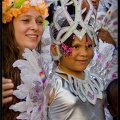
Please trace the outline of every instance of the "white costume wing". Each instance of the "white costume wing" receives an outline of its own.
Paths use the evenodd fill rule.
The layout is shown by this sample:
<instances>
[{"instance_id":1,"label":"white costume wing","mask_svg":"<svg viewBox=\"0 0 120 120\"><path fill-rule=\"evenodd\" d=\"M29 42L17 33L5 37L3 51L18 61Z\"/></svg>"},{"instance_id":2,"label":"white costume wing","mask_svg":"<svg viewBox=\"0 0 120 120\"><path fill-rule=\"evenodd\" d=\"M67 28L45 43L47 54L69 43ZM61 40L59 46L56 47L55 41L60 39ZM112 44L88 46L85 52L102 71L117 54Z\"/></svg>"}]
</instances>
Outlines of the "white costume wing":
<instances>
[{"instance_id":1,"label":"white costume wing","mask_svg":"<svg viewBox=\"0 0 120 120\"><path fill-rule=\"evenodd\" d=\"M105 84L104 90L105 89L106 89L107 86L110 82L111 81L116 78L118 77L118 71L117 67L118 69L117 58L117 53L115 56L115 48L112 44L104 43L103 42L101 39L99 42L99 44L96 48L95 46L94 52L94 56L92 60L86 69L91 73L94 73L98 75L104 80Z\"/></svg>"},{"instance_id":2,"label":"white costume wing","mask_svg":"<svg viewBox=\"0 0 120 120\"><path fill-rule=\"evenodd\" d=\"M52 83L50 77L50 72L49 65L47 65L44 61L42 56L34 50L32 50L32 51L26 48L24 53L23 54L23 58L24 56L25 60L18 60L13 63L13 67L18 67L21 71L20 76L22 81L21 82L21 86L20 84L17 88L17 90L14 90L13 95L22 100L22 102L17 103L14 105L10 106L10 109L13 109L14 111L18 111L22 113L16 118L18 119L37 120L47 120L46 108L48 101L49 93L52 89L52 85L54 84L53 80Z\"/></svg>"}]
</instances>

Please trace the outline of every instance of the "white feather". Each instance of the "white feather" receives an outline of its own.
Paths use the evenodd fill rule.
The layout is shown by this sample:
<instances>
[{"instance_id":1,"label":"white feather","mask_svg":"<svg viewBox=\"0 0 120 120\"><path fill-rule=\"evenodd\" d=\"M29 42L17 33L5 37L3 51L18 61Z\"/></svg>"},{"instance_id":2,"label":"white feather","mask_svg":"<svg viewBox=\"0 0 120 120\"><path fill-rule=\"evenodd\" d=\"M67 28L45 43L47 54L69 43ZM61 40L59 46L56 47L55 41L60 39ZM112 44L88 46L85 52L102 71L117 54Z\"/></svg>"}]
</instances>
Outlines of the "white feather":
<instances>
[{"instance_id":1,"label":"white feather","mask_svg":"<svg viewBox=\"0 0 120 120\"><path fill-rule=\"evenodd\" d=\"M27 110L26 103L25 101L21 101L23 102L16 103L16 104L9 107L9 109L13 109L14 111L25 112Z\"/></svg>"}]
</instances>

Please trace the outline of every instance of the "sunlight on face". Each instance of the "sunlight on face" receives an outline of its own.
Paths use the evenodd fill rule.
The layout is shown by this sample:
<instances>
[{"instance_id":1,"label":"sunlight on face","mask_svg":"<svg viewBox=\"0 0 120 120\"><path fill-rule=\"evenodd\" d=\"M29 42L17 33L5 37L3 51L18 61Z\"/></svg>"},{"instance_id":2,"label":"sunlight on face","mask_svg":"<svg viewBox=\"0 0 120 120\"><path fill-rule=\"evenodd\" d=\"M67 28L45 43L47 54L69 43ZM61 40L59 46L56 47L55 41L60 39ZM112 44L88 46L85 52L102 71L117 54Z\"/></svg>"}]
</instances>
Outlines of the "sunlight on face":
<instances>
[{"instance_id":1,"label":"sunlight on face","mask_svg":"<svg viewBox=\"0 0 120 120\"><path fill-rule=\"evenodd\" d=\"M34 7L30 7L28 11L25 13L23 13L16 18L14 18L13 23L14 26L15 40L17 44L17 45L21 51L22 53L24 49L27 48L31 49L35 49L40 41L41 37L43 33L43 27L42 25L43 19L40 13L41 12L36 11Z\"/></svg>"}]
</instances>

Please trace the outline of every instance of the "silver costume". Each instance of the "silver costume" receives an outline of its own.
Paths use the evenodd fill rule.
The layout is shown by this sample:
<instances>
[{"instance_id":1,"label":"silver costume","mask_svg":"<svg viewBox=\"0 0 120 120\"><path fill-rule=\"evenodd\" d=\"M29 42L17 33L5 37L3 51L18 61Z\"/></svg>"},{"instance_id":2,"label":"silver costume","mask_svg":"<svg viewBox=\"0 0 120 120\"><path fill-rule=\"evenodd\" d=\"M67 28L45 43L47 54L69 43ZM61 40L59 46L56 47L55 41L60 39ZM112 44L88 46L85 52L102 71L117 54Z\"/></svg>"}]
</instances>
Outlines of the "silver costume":
<instances>
[{"instance_id":1,"label":"silver costume","mask_svg":"<svg viewBox=\"0 0 120 120\"><path fill-rule=\"evenodd\" d=\"M98 99L97 98L95 106L88 101L84 102L71 90L70 85L71 85L70 81L64 78L57 73L56 72L54 76L55 84L55 90L56 88L54 99L52 103L48 107L48 119L51 120L105 120L104 107L105 100L104 97L102 99Z\"/></svg>"}]
</instances>

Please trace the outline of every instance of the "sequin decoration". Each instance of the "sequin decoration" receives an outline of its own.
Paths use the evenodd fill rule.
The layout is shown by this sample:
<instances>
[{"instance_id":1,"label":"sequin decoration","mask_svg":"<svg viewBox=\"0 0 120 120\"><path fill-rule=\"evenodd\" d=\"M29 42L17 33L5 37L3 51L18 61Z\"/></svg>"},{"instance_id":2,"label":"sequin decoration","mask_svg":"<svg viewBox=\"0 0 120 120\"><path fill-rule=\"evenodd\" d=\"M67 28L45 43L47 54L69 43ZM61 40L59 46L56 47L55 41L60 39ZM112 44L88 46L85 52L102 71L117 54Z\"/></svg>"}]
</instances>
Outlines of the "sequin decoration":
<instances>
[{"instance_id":1,"label":"sequin decoration","mask_svg":"<svg viewBox=\"0 0 120 120\"><path fill-rule=\"evenodd\" d=\"M43 84L46 82L46 78L45 74L43 74L42 70L39 74L42 80Z\"/></svg>"},{"instance_id":2,"label":"sequin decoration","mask_svg":"<svg viewBox=\"0 0 120 120\"><path fill-rule=\"evenodd\" d=\"M33 103L34 103L38 104L39 101L40 105L41 105L44 100L44 95L42 94L43 90L43 84L38 81L34 81L32 84L32 89L29 94L29 96Z\"/></svg>"},{"instance_id":3,"label":"sequin decoration","mask_svg":"<svg viewBox=\"0 0 120 120\"><path fill-rule=\"evenodd\" d=\"M72 51L72 47L68 47L66 44L62 43L62 49L66 55L71 55Z\"/></svg>"}]
</instances>

